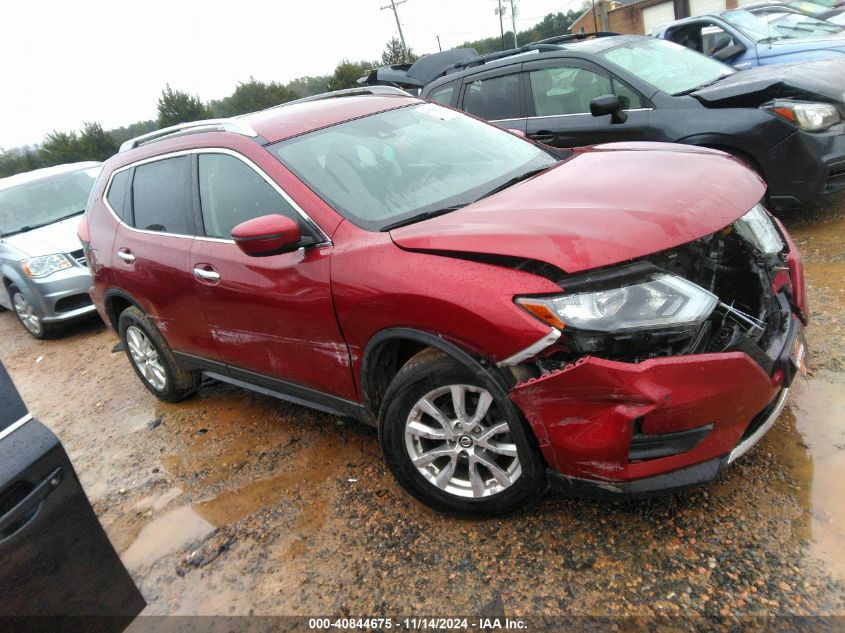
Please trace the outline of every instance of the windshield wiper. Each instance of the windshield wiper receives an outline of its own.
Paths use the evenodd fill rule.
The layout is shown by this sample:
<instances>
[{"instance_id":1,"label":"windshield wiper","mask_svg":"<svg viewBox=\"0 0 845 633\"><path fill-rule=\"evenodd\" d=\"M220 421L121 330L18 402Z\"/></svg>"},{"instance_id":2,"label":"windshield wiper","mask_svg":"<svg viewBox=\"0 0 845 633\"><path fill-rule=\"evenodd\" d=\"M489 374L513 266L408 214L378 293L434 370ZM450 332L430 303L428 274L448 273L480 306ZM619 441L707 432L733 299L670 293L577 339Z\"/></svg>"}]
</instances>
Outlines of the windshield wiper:
<instances>
[{"instance_id":1,"label":"windshield wiper","mask_svg":"<svg viewBox=\"0 0 845 633\"><path fill-rule=\"evenodd\" d=\"M672 93L672 96L684 96L701 89L712 85L725 78L733 75L735 73L726 73L719 76L712 80L696 86L687 90L675 93Z\"/></svg>"},{"instance_id":2,"label":"windshield wiper","mask_svg":"<svg viewBox=\"0 0 845 633\"><path fill-rule=\"evenodd\" d=\"M551 166L532 170L510 179L499 185L493 189L487 192L475 200L476 202L500 192L518 183L545 171L551 167Z\"/></svg>"},{"instance_id":3,"label":"windshield wiper","mask_svg":"<svg viewBox=\"0 0 845 633\"><path fill-rule=\"evenodd\" d=\"M404 226L452 212L467 206L470 203L463 203L420 213L412 216L381 227L380 231L387 231Z\"/></svg>"},{"instance_id":4,"label":"windshield wiper","mask_svg":"<svg viewBox=\"0 0 845 633\"><path fill-rule=\"evenodd\" d=\"M4 233L1 235L8 236L26 232L53 224L70 218L81 214L85 212L85 208L60 217L42 223L30 225L25 225Z\"/></svg>"}]
</instances>

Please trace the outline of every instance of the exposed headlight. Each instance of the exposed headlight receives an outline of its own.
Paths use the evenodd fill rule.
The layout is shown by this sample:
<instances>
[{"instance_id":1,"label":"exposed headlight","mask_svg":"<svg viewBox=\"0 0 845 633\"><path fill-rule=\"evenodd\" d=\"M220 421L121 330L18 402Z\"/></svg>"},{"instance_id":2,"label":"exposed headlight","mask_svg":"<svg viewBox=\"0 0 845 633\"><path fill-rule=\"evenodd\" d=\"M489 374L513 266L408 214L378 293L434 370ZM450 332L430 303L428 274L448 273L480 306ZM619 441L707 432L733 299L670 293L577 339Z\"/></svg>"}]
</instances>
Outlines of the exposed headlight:
<instances>
[{"instance_id":1,"label":"exposed headlight","mask_svg":"<svg viewBox=\"0 0 845 633\"><path fill-rule=\"evenodd\" d=\"M835 105L824 103L781 101L775 101L774 103L765 107L773 113L795 124L803 130L812 131L822 131L841 121L841 116Z\"/></svg>"},{"instance_id":2,"label":"exposed headlight","mask_svg":"<svg viewBox=\"0 0 845 633\"><path fill-rule=\"evenodd\" d=\"M35 257L23 260L21 264L24 273L31 278L40 278L48 276L58 271L73 267L71 261L65 256L61 254L52 254L48 255Z\"/></svg>"},{"instance_id":3,"label":"exposed headlight","mask_svg":"<svg viewBox=\"0 0 845 633\"><path fill-rule=\"evenodd\" d=\"M769 215L762 205L757 204L750 211L735 222L734 227L738 234L748 242L763 255L773 255L784 249L784 243Z\"/></svg>"},{"instance_id":4,"label":"exposed headlight","mask_svg":"<svg viewBox=\"0 0 845 633\"><path fill-rule=\"evenodd\" d=\"M711 313L719 301L716 296L684 278L664 273L655 273L629 284L614 288L572 293L544 298L525 297L516 299L519 304L540 319L558 328L569 327L592 332L616 332L635 329L695 326L701 324Z\"/></svg>"}]
</instances>

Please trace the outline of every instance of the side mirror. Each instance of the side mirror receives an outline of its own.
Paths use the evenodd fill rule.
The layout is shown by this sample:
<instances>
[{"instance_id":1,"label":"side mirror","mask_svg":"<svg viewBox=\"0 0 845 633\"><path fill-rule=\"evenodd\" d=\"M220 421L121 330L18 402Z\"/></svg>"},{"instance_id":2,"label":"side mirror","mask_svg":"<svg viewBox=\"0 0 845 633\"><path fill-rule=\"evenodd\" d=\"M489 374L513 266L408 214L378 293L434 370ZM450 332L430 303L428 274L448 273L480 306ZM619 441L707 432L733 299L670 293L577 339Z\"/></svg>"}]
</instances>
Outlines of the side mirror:
<instances>
[{"instance_id":1,"label":"side mirror","mask_svg":"<svg viewBox=\"0 0 845 633\"><path fill-rule=\"evenodd\" d=\"M233 228L231 234L235 242L242 252L249 256L258 257L269 256L291 251L299 247L302 241L300 227L297 222L288 217L277 214L273 214L258 217L241 223Z\"/></svg>"},{"instance_id":2,"label":"side mirror","mask_svg":"<svg viewBox=\"0 0 845 633\"><path fill-rule=\"evenodd\" d=\"M597 117L607 115L611 115L611 124L623 124L627 119L627 114L623 111L623 107L617 95L609 94L605 94L596 97L590 101L590 111L593 117Z\"/></svg>"}]
</instances>

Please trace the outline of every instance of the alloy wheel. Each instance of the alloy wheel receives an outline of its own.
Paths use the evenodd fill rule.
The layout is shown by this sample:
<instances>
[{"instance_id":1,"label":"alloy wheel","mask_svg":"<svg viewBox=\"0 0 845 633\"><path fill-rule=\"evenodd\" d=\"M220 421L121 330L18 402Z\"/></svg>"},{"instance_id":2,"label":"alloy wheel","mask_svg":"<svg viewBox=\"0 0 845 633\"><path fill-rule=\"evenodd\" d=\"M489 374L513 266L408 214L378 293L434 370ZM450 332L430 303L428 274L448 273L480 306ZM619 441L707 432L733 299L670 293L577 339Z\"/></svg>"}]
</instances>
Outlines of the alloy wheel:
<instances>
[{"instance_id":1,"label":"alloy wheel","mask_svg":"<svg viewBox=\"0 0 845 633\"><path fill-rule=\"evenodd\" d=\"M33 308L31 304L23 294L19 292L15 292L13 296L13 305L16 313L23 325L33 334L37 336L41 334L42 330L42 325L39 317Z\"/></svg>"},{"instance_id":2,"label":"alloy wheel","mask_svg":"<svg viewBox=\"0 0 845 633\"><path fill-rule=\"evenodd\" d=\"M158 391L163 391L167 385L167 377L158 352L144 332L138 327L133 325L128 327L125 332L126 341L133 363L147 382Z\"/></svg>"},{"instance_id":3,"label":"alloy wheel","mask_svg":"<svg viewBox=\"0 0 845 633\"><path fill-rule=\"evenodd\" d=\"M522 473L516 446L508 424L495 405L494 398L486 389L472 385L456 384L433 389L418 400L409 413L405 426L405 445L412 464L425 479L441 490L461 497L478 498L494 495L512 486Z\"/></svg>"}]
</instances>

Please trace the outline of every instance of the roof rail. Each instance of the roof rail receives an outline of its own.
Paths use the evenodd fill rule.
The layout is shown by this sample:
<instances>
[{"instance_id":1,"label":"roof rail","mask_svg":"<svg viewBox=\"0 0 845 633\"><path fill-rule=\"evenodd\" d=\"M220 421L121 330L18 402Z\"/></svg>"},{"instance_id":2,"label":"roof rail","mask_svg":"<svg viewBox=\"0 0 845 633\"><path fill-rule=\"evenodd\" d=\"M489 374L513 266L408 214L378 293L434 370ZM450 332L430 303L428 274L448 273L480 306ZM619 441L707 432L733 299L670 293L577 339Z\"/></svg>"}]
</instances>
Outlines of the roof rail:
<instances>
[{"instance_id":1,"label":"roof rail","mask_svg":"<svg viewBox=\"0 0 845 633\"><path fill-rule=\"evenodd\" d=\"M619 33L613 32L592 32L590 33L579 33L567 34L544 39L524 45L520 47L487 54L455 63L453 68L458 70L488 63L489 62L523 53L534 51L538 51L542 52L556 49L555 45L572 41L585 39L593 37L606 37L620 35Z\"/></svg>"},{"instance_id":2,"label":"roof rail","mask_svg":"<svg viewBox=\"0 0 845 633\"><path fill-rule=\"evenodd\" d=\"M272 106L271 109L297 104L328 99L364 95L384 95L407 96L414 96L406 91L392 86L374 85L372 86L357 87L322 93L282 103L276 106Z\"/></svg>"},{"instance_id":3,"label":"roof rail","mask_svg":"<svg viewBox=\"0 0 845 633\"><path fill-rule=\"evenodd\" d=\"M210 131L222 131L235 133L251 137L259 136L252 128L240 121L233 119L207 119L191 122L187 122L164 128L127 140L119 147L119 152L124 152L144 144L186 134Z\"/></svg>"}]
</instances>

